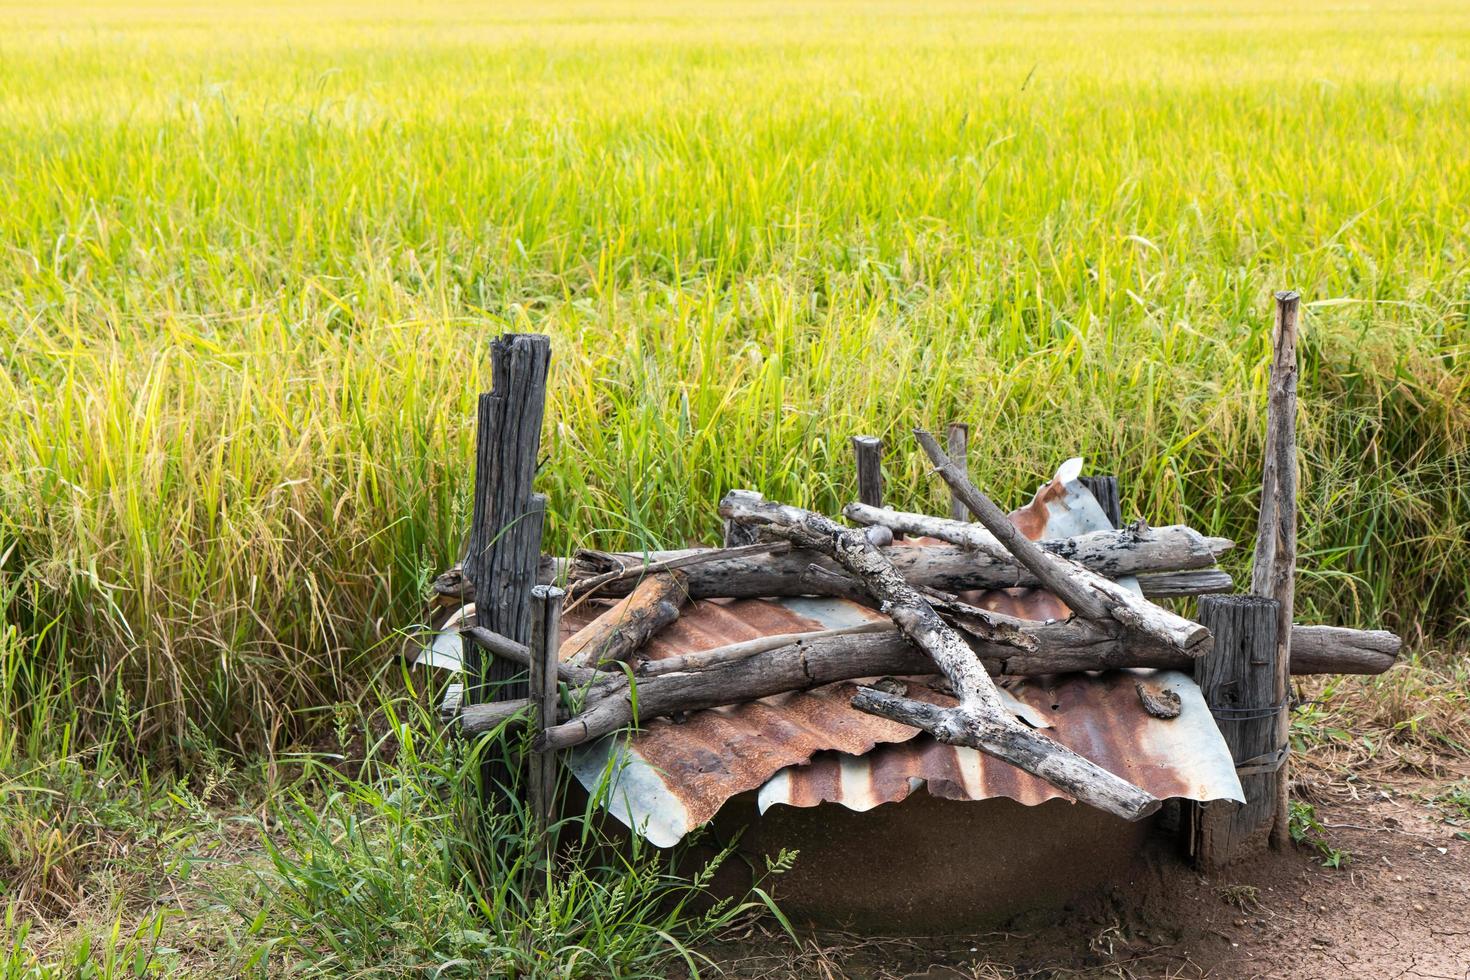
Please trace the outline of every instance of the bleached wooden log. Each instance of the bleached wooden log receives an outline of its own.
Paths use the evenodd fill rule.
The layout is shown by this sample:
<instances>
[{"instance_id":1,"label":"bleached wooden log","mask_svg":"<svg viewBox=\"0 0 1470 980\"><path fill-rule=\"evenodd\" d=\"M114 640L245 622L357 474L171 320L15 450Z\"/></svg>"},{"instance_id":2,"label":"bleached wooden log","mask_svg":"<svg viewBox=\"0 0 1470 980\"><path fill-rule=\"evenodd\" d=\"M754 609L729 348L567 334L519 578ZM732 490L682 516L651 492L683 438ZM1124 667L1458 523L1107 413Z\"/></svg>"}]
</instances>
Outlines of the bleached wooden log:
<instances>
[{"instance_id":1,"label":"bleached wooden log","mask_svg":"<svg viewBox=\"0 0 1470 980\"><path fill-rule=\"evenodd\" d=\"M688 595L684 574L677 570L658 573L642 579L636 589L571 637L561 646L561 657L572 665L597 667L626 660L660 631L677 620Z\"/></svg>"},{"instance_id":2,"label":"bleached wooden log","mask_svg":"<svg viewBox=\"0 0 1470 980\"><path fill-rule=\"evenodd\" d=\"M1073 537L1035 542L1044 551L1079 563L1095 573L1109 577L1137 574L1142 571L1202 569L1213 565L1219 556L1234 546L1229 539L1207 537L1185 525L1173 525L1156 528L1140 523L1119 530L1093 532ZM993 556L1004 545L982 524L853 503L844 508L844 516L859 524L885 526L895 531L935 538Z\"/></svg>"},{"instance_id":3,"label":"bleached wooden log","mask_svg":"<svg viewBox=\"0 0 1470 980\"><path fill-rule=\"evenodd\" d=\"M1402 646L1401 638L1391 632L1382 630L1369 631L1322 625L1295 624L1291 630L1289 670L1291 674L1378 674L1387 671L1396 661Z\"/></svg>"},{"instance_id":4,"label":"bleached wooden log","mask_svg":"<svg viewBox=\"0 0 1470 980\"><path fill-rule=\"evenodd\" d=\"M704 670L741 660L787 646L836 637L895 632L895 628L890 622L875 620L867 623L818 631L769 635L712 649L642 662L637 666L636 674L640 677Z\"/></svg>"},{"instance_id":5,"label":"bleached wooden log","mask_svg":"<svg viewBox=\"0 0 1470 980\"><path fill-rule=\"evenodd\" d=\"M1130 667L1192 670L1192 658L1162 645L1133 642L1081 620L1040 624L970 607L950 597L925 590L925 596L940 614L952 615L991 673L1024 676ZM1401 638L1389 631L1355 629L1324 625L1295 624L1292 629L1290 674L1294 675L1341 674L1377 675L1393 667L1402 648ZM892 632L891 624L876 622L810 634L782 634L642 664L639 672L650 675L700 669L788 646L793 642L870 632ZM530 664L530 650L478 626L461 630L461 634L487 652L524 668ZM577 688L596 683L593 693L600 694L624 677L562 663L559 667L559 679ZM820 575L843 584L855 584L855 580L818 569ZM986 629L974 629L977 617L984 617Z\"/></svg>"},{"instance_id":6,"label":"bleached wooden log","mask_svg":"<svg viewBox=\"0 0 1470 980\"><path fill-rule=\"evenodd\" d=\"M641 574L651 574L644 564L667 558L699 556L701 561L732 561L726 549L711 548L652 552L645 554L589 552L572 559L544 557L538 584L550 584L587 571L597 561L605 567L619 561L627 574L613 573L614 583L593 591L607 598L617 598L630 593ZM1150 598L1191 596L1232 591L1233 579L1221 569L1202 567L1190 570L1150 572L1116 572L1117 575L1135 574L1145 596ZM985 555L947 546L939 554L918 556L917 561L895 551L891 556L900 567L917 567L920 584L951 585L976 576L971 564L990 561ZM804 595L841 595L845 592L804 587L817 556L803 553L796 557L808 563L797 569L795 562L773 565L759 562L753 569L762 582L774 583L778 591L765 594L772 597ZM443 574L433 585L434 608L457 608L473 601L473 592L455 568ZM818 579L835 586L837 578L847 581L846 593L861 592L856 583L829 562L814 566L824 574ZM707 591L718 580L694 572L691 598L719 598ZM756 553L791 550L785 541L753 545ZM1043 547L1061 546L1093 537L1089 535L1043 542ZM746 585L727 598L757 597ZM1003 586L963 585L959 589L1010 587L1015 581L1014 577ZM1035 585L1023 571L1020 576L1023 585ZM740 574L733 566L724 568L732 576ZM1171 531L1171 527L1150 529L1154 533ZM584 580L573 578L571 584L581 586ZM583 586L581 596L586 599L588 590ZM1150 561L1143 554L1136 561ZM1207 542L1226 540L1206 537ZM588 561L585 554L599 556ZM902 532L893 532L896 540Z\"/></svg>"},{"instance_id":7,"label":"bleached wooden log","mask_svg":"<svg viewBox=\"0 0 1470 980\"><path fill-rule=\"evenodd\" d=\"M633 589L639 576L676 566L686 572L690 598L741 598L819 594L808 586L807 571L812 564L838 575L846 574L828 557L775 542L742 549L700 549L638 553L577 552L566 567L573 595L623 596ZM1229 545L1222 539L1205 538L1187 527L1173 526L1139 530L1103 531L1040 543L1045 551L1072 558L1108 577L1167 571L1173 576L1160 581L1162 595L1193 594L1228 586L1211 567L1216 553ZM949 592L1039 585L1038 579L1006 556L957 545L898 545L883 551L908 582ZM1187 571L1197 569L1209 572L1192 578Z\"/></svg>"},{"instance_id":8,"label":"bleached wooden log","mask_svg":"<svg viewBox=\"0 0 1470 980\"><path fill-rule=\"evenodd\" d=\"M1140 668L1192 671L1195 658L1171 648L1118 637L1085 621L1076 619L1046 624L1018 623L1019 630L1032 643L1032 649L1021 649L971 636L968 642L995 675L1036 676L1075 671ZM1290 667L1292 675L1344 674L1377 675L1389 670L1396 661L1401 644L1398 637L1386 631L1366 631L1327 626L1298 624L1293 627L1293 661ZM963 619L956 620L963 630Z\"/></svg>"},{"instance_id":9,"label":"bleached wooden log","mask_svg":"<svg viewBox=\"0 0 1470 980\"><path fill-rule=\"evenodd\" d=\"M674 713L731 704L835 682L866 677L933 673L935 662L901 635L894 624L880 623L885 629L873 632L822 631L799 636L775 648L728 658L731 648L709 651L711 662L701 665L696 654L688 654L679 673L668 672L636 679L640 721ZM1192 670L1193 659L1172 649L1128 643L1087 622L1075 619L1064 622L1018 624L1032 644L1031 650L966 635L966 641L991 675L1039 676L1083 670L1101 670L1131 667ZM1392 666L1398 648L1397 637L1385 632L1297 625L1294 640L1299 661L1291 666L1294 674L1380 673ZM553 734L556 748L566 748L631 725L634 712L625 674L604 673L587 685L588 668L569 678L563 663L561 676L571 684L584 683L585 698L576 727ZM528 701L466 706L459 717L465 735L489 731L503 721L520 722Z\"/></svg>"},{"instance_id":10,"label":"bleached wooden log","mask_svg":"<svg viewBox=\"0 0 1470 980\"><path fill-rule=\"evenodd\" d=\"M830 683L892 672L894 665L908 673L932 671L932 661L895 634L874 634L801 640L772 651L698 671L636 678L632 689L625 683L589 700L577 716L547 731L534 747L541 751L569 748L651 719L674 713L745 702L776 694L808 689ZM480 730L486 723L479 713L467 710L462 716L462 727L468 734ZM489 724L499 723L499 716L489 716Z\"/></svg>"},{"instance_id":11,"label":"bleached wooden log","mask_svg":"<svg viewBox=\"0 0 1470 980\"><path fill-rule=\"evenodd\" d=\"M940 475L998 542L1047 588L1077 614L1094 621L1108 617L1130 629L1196 657L1209 651L1211 638L1207 628L1153 604L1145 598L1071 560L1052 553L1026 538L997 506L978 490L946 455L932 435L920 429L915 433Z\"/></svg>"},{"instance_id":12,"label":"bleached wooden log","mask_svg":"<svg viewBox=\"0 0 1470 980\"><path fill-rule=\"evenodd\" d=\"M906 638L929 655L950 683L960 703L945 710L864 687L853 700L853 707L903 723L914 724L945 743L969 746L1032 773L1080 801L1127 819L1141 819L1159 808L1160 800L1016 720L1005 708L995 684L967 643L900 574L890 561L859 531L844 527L819 514L780 504L727 499L721 502L721 516L763 525L807 548L824 552L867 587Z\"/></svg>"},{"instance_id":13,"label":"bleached wooden log","mask_svg":"<svg viewBox=\"0 0 1470 980\"><path fill-rule=\"evenodd\" d=\"M1136 579L1143 594L1150 599L1180 597L1233 592L1234 582L1230 574L1221 569L1200 569L1191 571L1147 573L1139 574Z\"/></svg>"}]
</instances>

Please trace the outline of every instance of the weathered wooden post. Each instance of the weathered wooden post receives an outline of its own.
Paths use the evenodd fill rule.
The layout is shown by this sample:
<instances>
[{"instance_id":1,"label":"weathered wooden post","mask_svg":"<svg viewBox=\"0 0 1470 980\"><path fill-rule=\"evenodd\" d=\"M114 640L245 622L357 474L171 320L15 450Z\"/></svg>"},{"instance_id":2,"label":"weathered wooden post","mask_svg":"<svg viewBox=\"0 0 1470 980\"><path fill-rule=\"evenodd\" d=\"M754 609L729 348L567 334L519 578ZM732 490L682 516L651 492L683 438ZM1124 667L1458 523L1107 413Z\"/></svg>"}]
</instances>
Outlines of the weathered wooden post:
<instances>
[{"instance_id":1,"label":"weathered wooden post","mask_svg":"<svg viewBox=\"0 0 1470 980\"><path fill-rule=\"evenodd\" d=\"M1277 292L1273 336L1273 355L1269 384L1267 424L1258 529L1252 568L1251 594L1272 598L1277 601L1277 644L1272 703L1282 705L1276 724L1277 744L1284 747L1289 743L1290 713L1287 705L1290 688L1290 645L1294 615L1298 480L1296 450L1296 427L1298 371L1296 355L1300 297L1296 291ZM1284 758L1275 775L1275 809L1270 844L1279 849L1289 841L1288 767Z\"/></svg>"},{"instance_id":2,"label":"weathered wooden post","mask_svg":"<svg viewBox=\"0 0 1470 980\"><path fill-rule=\"evenodd\" d=\"M1113 528L1122 528L1121 504L1118 478L1112 475L1079 476L1079 481L1092 493L1107 516Z\"/></svg>"},{"instance_id":3,"label":"weathered wooden post","mask_svg":"<svg viewBox=\"0 0 1470 980\"><path fill-rule=\"evenodd\" d=\"M539 562L545 498L532 490L539 449L550 357L550 341L545 335L505 334L492 344L492 390L479 397L473 520L464 571L473 587L476 625L527 647L530 643L532 619L530 600ZM512 682L522 668L502 658L484 658L477 644L465 644L466 705L527 697L527 682ZM486 769L487 787L507 774L492 765Z\"/></svg>"},{"instance_id":4,"label":"weathered wooden post","mask_svg":"<svg viewBox=\"0 0 1470 980\"><path fill-rule=\"evenodd\" d=\"M559 702L558 672L560 643L560 623L565 590L554 586L537 584L532 591L532 611L529 677L530 696L533 713L533 730L538 734L556 725ZM528 800L539 836L545 837L555 817L557 772L555 752L548 751L531 754L528 770Z\"/></svg>"},{"instance_id":5,"label":"weathered wooden post","mask_svg":"<svg viewBox=\"0 0 1470 980\"><path fill-rule=\"evenodd\" d=\"M879 437L864 435L850 437L855 460L857 477L858 502L876 507L881 507L884 493L884 484L881 467L882 457L882 442ZM902 533L893 532L894 540L902 538Z\"/></svg>"},{"instance_id":6,"label":"weathered wooden post","mask_svg":"<svg viewBox=\"0 0 1470 980\"><path fill-rule=\"evenodd\" d=\"M947 427L946 433L947 453L950 459L967 474L969 473L968 460L969 425L952 421ZM956 494L952 490L949 515L952 520L969 522L971 518L969 510Z\"/></svg>"},{"instance_id":7,"label":"weathered wooden post","mask_svg":"<svg viewBox=\"0 0 1470 980\"><path fill-rule=\"evenodd\" d=\"M858 500L862 503L872 506L882 506L883 494L883 482L881 472L882 442L877 436L858 435L850 438L856 464Z\"/></svg>"},{"instance_id":8,"label":"weathered wooden post","mask_svg":"<svg viewBox=\"0 0 1470 980\"><path fill-rule=\"evenodd\" d=\"M1195 861L1204 868L1218 868L1243 855L1271 831L1276 807L1276 775L1285 753L1277 734L1277 720L1282 708L1274 693L1279 644L1277 635L1279 605L1274 599L1250 595L1207 595L1199 598L1199 622L1214 634L1214 650L1195 661L1194 675L1236 763L1246 801L1244 805L1224 800L1194 805L1190 842Z\"/></svg>"}]
</instances>

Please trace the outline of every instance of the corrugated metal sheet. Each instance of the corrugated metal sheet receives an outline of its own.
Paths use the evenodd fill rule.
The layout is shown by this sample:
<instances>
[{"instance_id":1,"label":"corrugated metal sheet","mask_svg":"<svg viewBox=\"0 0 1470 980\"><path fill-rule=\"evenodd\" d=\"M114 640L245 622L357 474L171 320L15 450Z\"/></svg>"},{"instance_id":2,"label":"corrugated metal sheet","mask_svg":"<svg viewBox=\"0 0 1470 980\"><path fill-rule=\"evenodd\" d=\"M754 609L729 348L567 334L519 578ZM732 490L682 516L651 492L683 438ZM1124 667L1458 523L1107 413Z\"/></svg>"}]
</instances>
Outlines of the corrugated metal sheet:
<instances>
[{"instance_id":1,"label":"corrugated metal sheet","mask_svg":"<svg viewBox=\"0 0 1470 980\"><path fill-rule=\"evenodd\" d=\"M761 813L774 804L809 806L832 801L858 811L903 799L921 785L938 797L975 800L1003 796L1031 805L1062 795L1044 782L969 749L944 746L916 730L853 710L848 702L858 683L849 682L726 708L695 712L680 720L658 719L633 736L614 736L571 752L570 767L588 790L604 789L601 799L610 812L658 846L670 846L711 817L731 796L757 788ZM1005 680L1002 689L1013 712L1102 766L1162 798L1241 799L1241 791L1230 756L1194 682L1184 674L1143 670ZM645 649L649 660L698 651L761 636L843 626L880 616L867 608L834 598L698 602ZM1081 461L1069 460L1033 500L1010 517L1029 538L1064 537L1110 526L1092 495L1076 480ZM1047 592L1017 589L970 594L973 603L1032 619L1063 618L1067 608ZM1155 720L1143 710L1134 686L1138 681L1174 689L1184 704L1179 719ZM932 679L906 678L907 695L948 705L954 701L927 686Z\"/></svg>"}]
</instances>

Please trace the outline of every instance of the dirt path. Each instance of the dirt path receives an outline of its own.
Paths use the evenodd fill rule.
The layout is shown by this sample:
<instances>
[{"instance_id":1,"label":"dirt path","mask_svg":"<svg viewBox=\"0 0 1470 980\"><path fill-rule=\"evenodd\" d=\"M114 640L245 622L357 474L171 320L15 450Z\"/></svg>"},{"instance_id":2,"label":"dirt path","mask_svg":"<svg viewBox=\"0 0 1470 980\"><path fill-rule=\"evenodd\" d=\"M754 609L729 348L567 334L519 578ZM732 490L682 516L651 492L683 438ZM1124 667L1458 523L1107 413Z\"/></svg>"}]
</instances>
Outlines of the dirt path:
<instances>
[{"instance_id":1,"label":"dirt path","mask_svg":"<svg viewBox=\"0 0 1470 980\"><path fill-rule=\"evenodd\" d=\"M1323 867L1324 854L1301 844L1283 853L1269 853L1210 878L1190 871L1161 844L1128 880L1065 911L1024 915L1000 931L973 936L873 940L839 935L808 936L797 951L787 942L763 942L754 936L725 950L718 960L736 977L1062 978L1066 977L1289 978L1295 980L1434 978L1470 980L1470 835L1443 810L1424 804L1419 787L1363 790L1339 781L1331 793L1312 793L1325 847L1342 853L1343 868Z\"/></svg>"}]
</instances>

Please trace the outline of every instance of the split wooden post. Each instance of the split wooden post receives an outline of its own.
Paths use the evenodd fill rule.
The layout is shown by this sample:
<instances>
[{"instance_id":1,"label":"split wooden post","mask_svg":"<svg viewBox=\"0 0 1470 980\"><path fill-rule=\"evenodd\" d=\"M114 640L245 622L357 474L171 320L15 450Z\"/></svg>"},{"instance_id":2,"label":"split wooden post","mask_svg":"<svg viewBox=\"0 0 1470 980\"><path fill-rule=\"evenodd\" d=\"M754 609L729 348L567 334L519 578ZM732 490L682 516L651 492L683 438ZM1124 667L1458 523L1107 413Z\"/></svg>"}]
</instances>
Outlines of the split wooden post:
<instances>
[{"instance_id":1,"label":"split wooden post","mask_svg":"<svg viewBox=\"0 0 1470 980\"><path fill-rule=\"evenodd\" d=\"M469 550L464 569L475 590L476 624L522 645L529 645L531 622L529 603L531 589L536 583L545 500L532 492L542 426L550 352L549 340L545 335L505 334L492 344L492 390L479 397L474 507ZM479 703L490 697L492 684L500 684L495 696L506 699L526 696L526 683L505 684L519 674L518 666L496 658L485 663L474 646L466 648L467 703Z\"/></svg>"},{"instance_id":2,"label":"split wooden post","mask_svg":"<svg viewBox=\"0 0 1470 980\"><path fill-rule=\"evenodd\" d=\"M555 725L559 705L560 629L561 613L565 592L556 586L536 585L531 594L532 636L529 675L530 698L534 713L533 728L538 734ZM528 800L538 834L544 838L555 819L557 774L555 752L531 753L528 768Z\"/></svg>"},{"instance_id":3,"label":"split wooden post","mask_svg":"<svg viewBox=\"0 0 1470 980\"><path fill-rule=\"evenodd\" d=\"M1296 354L1300 298L1296 291L1277 292L1273 333L1273 353L1268 392L1267 424L1258 529L1252 568L1252 594L1277 600L1277 650L1272 702L1283 706L1275 725L1278 745L1287 745L1291 714L1286 706L1290 689L1290 644L1294 614L1298 479L1296 453L1296 427L1298 371ZM1270 845L1282 849L1289 841L1289 799L1288 767L1284 762L1275 775L1275 806Z\"/></svg>"},{"instance_id":4,"label":"split wooden post","mask_svg":"<svg viewBox=\"0 0 1470 980\"><path fill-rule=\"evenodd\" d=\"M1195 661L1194 675L1235 762L1246 800L1243 805L1225 800L1193 805L1190 837L1191 851L1198 866L1217 869L1244 854L1272 827L1276 805L1276 775L1284 756L1277 730L1280 703L1274 695L1280 645L1277 637L1279 604L1275 599L1251 595L1212 595L1199 598L1199 620L1215 637L1214 650Z\"/></svg>"},{"instance_id":5,"label":"split wooden post","mask_svg":"<svg viewBox=\"0 0 1470 980\"><path fill-rule=\"evenodd\" d=\"M1122 527L1122 513L1118 477L1111 475L1079 476L1079 482L1091 492L1108 518L1112 527L1117 529Z\"/></svg>"},{"instance_id":6,"label":"split wooden post","mask_svg":"<svg viewBox=\"0 0 1470 980\"><path fill-rule=\"evenodd\" d=\"M947 427L946 439L948 457L968 475L969 425L952 421ZM949 515L953 521L970 521L970 513L968 508L956 493L951 491Z\"/></svg>"},{"instance_id":7,"label":"split wooden post","mask_svg":"<svg viewBox=\"0 0 1470 980\"><path fill-rule=\"evenodd\" d=\"M883 496L883 482L881 472L882 442L877 436L859 435L850 438L856 464L858 499L863 503L873 506L882 506Z\"/></svg>"}]
</instances>

